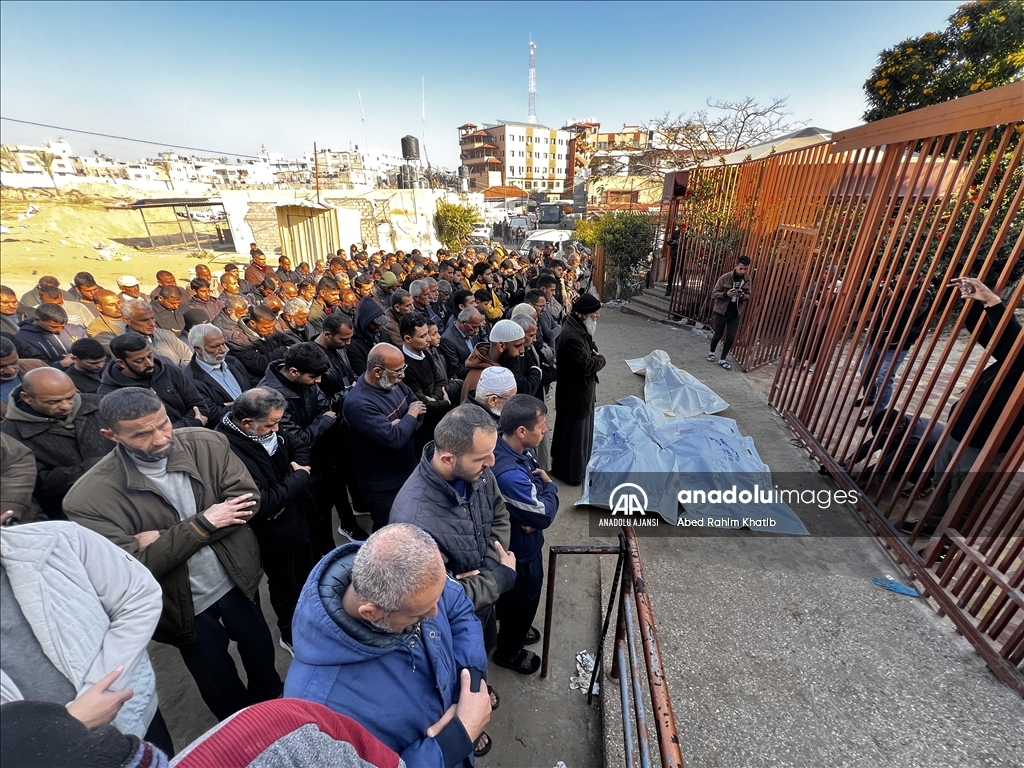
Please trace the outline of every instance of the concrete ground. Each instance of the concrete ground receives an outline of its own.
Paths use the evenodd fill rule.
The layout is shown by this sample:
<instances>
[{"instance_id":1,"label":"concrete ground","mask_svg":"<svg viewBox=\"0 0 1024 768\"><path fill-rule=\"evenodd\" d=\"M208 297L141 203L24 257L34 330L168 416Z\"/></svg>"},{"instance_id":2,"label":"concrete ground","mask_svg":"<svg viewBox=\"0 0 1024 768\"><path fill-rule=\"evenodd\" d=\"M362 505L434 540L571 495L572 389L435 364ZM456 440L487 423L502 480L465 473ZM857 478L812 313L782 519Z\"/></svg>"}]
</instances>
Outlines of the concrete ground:
<instances>
[{"instance_id":1,"label":"concrete ground","mask_svg":"<svg viewBox=\"0 0 1024 768\"><path fill-rule=\"evenodd\" d=\"M853 518L801 513L811 531L833 533L793 539L755 537L743 531L728 536L644 537L640 543L686 766L857 766L1019 766L1024 752L1024 703L991 675L966 641L925 603L874 587L870 576L899 573L871 536ZM559 566L550 675L545 681L494 667L488 677L503 699L488 728L496 746L478 766L553 768L560 760L569 768L622 764L621 721L615 711L616 689L605 679L604 729L601 702L587 708L585 695L569 688L577 651L596 649L605 592L615 558L567 555ZM692 333L604 309L596 341L609 362L597 386L600 405L643 392L643 381L621 362L661 348L733 405L721 415L733 417L774 472L786 472L808 487L828 487L749 376L705 363L706 341ZM162 710L179 749L215 723L174 648L152 644ZM609 543L590 536L588 510L573 507L581 489L562 487L560 515L546 537L549 544ZM278 649L278 670L285 675L290 658ZM273 632L274 623L264 587L262 601ZM543 601L535 625L543 628Z\"/></svg>"}]
</instances>

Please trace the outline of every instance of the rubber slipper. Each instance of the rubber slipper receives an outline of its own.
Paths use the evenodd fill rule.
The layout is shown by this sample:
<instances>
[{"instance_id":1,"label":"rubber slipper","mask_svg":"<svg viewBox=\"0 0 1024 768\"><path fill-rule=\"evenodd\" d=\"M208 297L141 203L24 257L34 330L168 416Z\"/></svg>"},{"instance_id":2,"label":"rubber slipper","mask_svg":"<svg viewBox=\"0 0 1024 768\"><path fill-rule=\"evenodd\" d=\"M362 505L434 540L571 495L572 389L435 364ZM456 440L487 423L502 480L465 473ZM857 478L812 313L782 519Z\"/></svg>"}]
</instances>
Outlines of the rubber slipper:
<instances>
[{"instance_id":1,"label":"rubber slipper","mask_svg":"<svg viewBox=\"0 0 1024 768\"><path fill-rule=\"evenodd\" d=\"M525 649L520 651L513 660L507 661L494 657L492 662L501 667L506 668L521 674L532 674L538 671L541 665L540 658L534 653Z\"/></svg>"},{"instance_id":2,"label":"rubber slipper","mask_svg":"<svg viewBox=\"0 0 1024 768\"><path fill-rule=\"evenodd\" d=\"M527 634L524 644L527 645L533 645L537 643L541 640L541 635L540 631L535 628L531 626Z\"/></svg>"},{"instance_id":3,"label":"rubber slipper","mask_svg":"<svg viewBox=\"0 0 1024 768\"><path fill-rule=\"evenodd\" d=\"M492 686L488 685L487 687L491 700L491 707L492 711L498 709L500 705L500 697L496 691L494 690Z\"/></svg>"},{"instance_id":4,"label":"rubber slipper","mask_svg":"<svg viewBox=\"0 0 1024 768\"><path fill-rule=\"evenodd\" d=\"M474 743L474 756L478 758L487 755L490 751L494 743L486 732L483 732Z\"/></svg>"},{"instance_id":5,"label":"rubber slipper","mask_svg":"<svg viewBox=\"0 0 1024 768\"><path fill-rule=\"evenodd\" d=\"M732 367L727 361L723 360L719 360L718 364L724 369L727 370L732 370Z\"/></svg>"},{"instance_id":6,"label":"rubber slipper","mask_svg":"<svg viewBox=\"0 0 1024 768\"><path fill-rule=\"evenodd\" d=\"M709 352L711 353L708 353L707 358L706 358L708 362L715 362L715 355L713 352Z\"/></svg>"}]
</instances>

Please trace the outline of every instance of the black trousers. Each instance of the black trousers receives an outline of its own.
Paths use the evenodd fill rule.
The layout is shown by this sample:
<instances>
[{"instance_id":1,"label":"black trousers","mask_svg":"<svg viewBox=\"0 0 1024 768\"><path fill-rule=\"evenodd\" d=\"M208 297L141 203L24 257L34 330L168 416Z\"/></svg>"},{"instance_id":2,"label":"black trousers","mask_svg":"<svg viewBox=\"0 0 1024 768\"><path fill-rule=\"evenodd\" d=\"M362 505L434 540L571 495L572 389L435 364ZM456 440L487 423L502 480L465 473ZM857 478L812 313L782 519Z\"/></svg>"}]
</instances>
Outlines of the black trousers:
<instances>
[{"instance_id":1,"label":"black trousers","mask_svg":"<svg viewBox=\"0 0 1024 768\"><path fill-rule=\"evenodd\" d=\"M258 594L251 600L236 586L213 605L195 617L196 640L178 647L181 657L196 683L204 702L220 721L250 705L279 697L283 691L283 684L275 666L275 653L271 635L259 604ZM235 641L246 672L248 686L241 681L234 660L228 652L230 640Z\"/></svg>"},{"instance_id":2,"label":"black trousers","mask_svg":"<svg viewBox=\"0 0 1024 768\"><path fill-rule=\"evenodd\" d=\"M391 509L401 487L380 491L370 491L363 488L363 493L367 510L370 514L373 522L373 532L379 530L388 524Z\"/></svg>"},{"instance_id":3,"label":"black trousers","mask_svg":"<svg viewBox=\"0 0 1024 768\"><path fill-rule=\"evenodd\" d=\"M364 503L352 477L351 468L353 464L351 442L347 434L336 425L318 441L313 453L313 460L316 480L313 491L315 495L315 508L307 508L306 517L310 530L313 555L318 560L335 548L332 510L336 510L341 528L351 531L358 527L353 508L362 509ZM349 496L350 488L352 492L351 502Z\"/></svg>"},{"instance_id":4,"label":"black trousers","mask_svg":"<svg viewBox=\"0 0 1024 768\"><path fill-rule=\"evenodd\" d=\"M481 623L486 654L489 656L496 646L497 634L497 618L495 605L490 605L476 611L476 614Z\"/></svg>"},{"instance_id":5,"label":"black trousers","mask_svg":"<svg viewBox=\"0 0 1024 768\"><path fill-rule=\"evenodd\" d=\"M174 757L175 752L171 735L165 721L159 708L157 708L154 716L142 740L149 742L165 753L169 758Z\"/></svg>"},{"instance_id":6,"label":"black trousers","mask_svg":"<svg viewBox=\"0 0 1024 768\"><path fill-rule=\"evenodd\" d=\"M543 579L543 557L539 554L533 559L524 563L517 561L517 576L514 586L500 597L496 607L500 624L494 657L512 662L524 647L526 638L537 611L542 591Z\"/></svg>"},{"instance_id":7,"label":"black trousers","mask_svg":"<svg viewBox=\"0 0 1024 768\"><path fill-rule=\"evenodd\" d=\"M714 313L713 317L714 323L714 334L710 343L710 351L714 352L722 338L724 333L725 339L721 355L719 359L725 360L734 342L740 320L739 316L727 319L724 315Z\"/></svg>"},{"instance_id":8,"label":"black trousers","mask_svg":"<svg viewBox=\"0 0 1024 768\"><path fill-rule=\"evenodd\" d=\"M295 543L287 546L261 552L264 571L268 580L268 587L271 605L275 613L281 638L290 645L292 643L291 622L300 593L306 580L314 565L313 554L308 541Z\"/></svg>"}]
</instances>

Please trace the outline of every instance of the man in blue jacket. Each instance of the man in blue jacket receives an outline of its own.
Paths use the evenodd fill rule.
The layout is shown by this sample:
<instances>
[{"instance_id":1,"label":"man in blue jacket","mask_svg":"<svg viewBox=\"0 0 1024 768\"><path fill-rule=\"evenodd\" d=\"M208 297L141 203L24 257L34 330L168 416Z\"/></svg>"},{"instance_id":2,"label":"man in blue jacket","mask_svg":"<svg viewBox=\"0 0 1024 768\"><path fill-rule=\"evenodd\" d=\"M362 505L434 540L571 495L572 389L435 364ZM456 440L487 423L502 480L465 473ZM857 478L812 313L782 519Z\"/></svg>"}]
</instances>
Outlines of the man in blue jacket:
<instances>
[{"instance_id":1,"label":"man in blue jacket","mask_svg":"<svg viewBox=\"0 0 1024 768\"><path fill-rule=\"evenodd\" d=\"M350 543L335 550L317 565L302 591L293 621L295 657L286 680L285 695L317 702L357 721L390 748L397 751L408 766L447 768L472 765L473 743L482 736L492 709L487 689L480 681L487 664L480 624L461 585L447 577L439 549L429 535L412 525L393 524L375 533L364 543Z\"/></svg>"},{"instance_id":2,"label":"man in blue jacket","mask_svg":"<svg viewBox=\"0 0 1024 768\"><path fill-rule=\"evenodd\" d=\"M540 634L531 624L538 608L543 582L543 533L553 522L559 506L557 486L538 464L535 452L548 430L546 420L547 408L543 401L528 395L515 395L505 403L500 419L501 434L495 446L493 472L511 518L510 550L515 554L517 577L514 586L499 599L497 609L500 627L493 659L495 664L523 674L535 673L540 665L539 657L523 647L540 641Z\"/></svg>"}]
</instances>

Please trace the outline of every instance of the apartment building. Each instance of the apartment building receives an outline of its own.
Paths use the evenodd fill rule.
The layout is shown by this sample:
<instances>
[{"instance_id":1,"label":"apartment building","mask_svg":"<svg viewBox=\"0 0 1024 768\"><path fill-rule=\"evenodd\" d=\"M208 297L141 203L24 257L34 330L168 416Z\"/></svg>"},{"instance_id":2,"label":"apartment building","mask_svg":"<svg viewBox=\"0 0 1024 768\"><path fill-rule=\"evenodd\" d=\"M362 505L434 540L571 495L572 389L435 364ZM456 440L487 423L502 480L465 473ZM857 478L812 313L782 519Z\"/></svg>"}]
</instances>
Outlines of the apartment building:
<instances>
[{"instance_id":1,"label":"apartment building","mask_svg":"<svg viewBox=\"0 0 1024 768\"><path fill-rule=\"evenodd\" d=\"M477 191L500 184L517 186L525 190L559 196L565 193L569 168L570 132L541 125L510 121L500 121L495 124L485 124L482 128L470 122L459 127L461 163L467 167L470 191Z\"/></svg>"}]
</instances>

